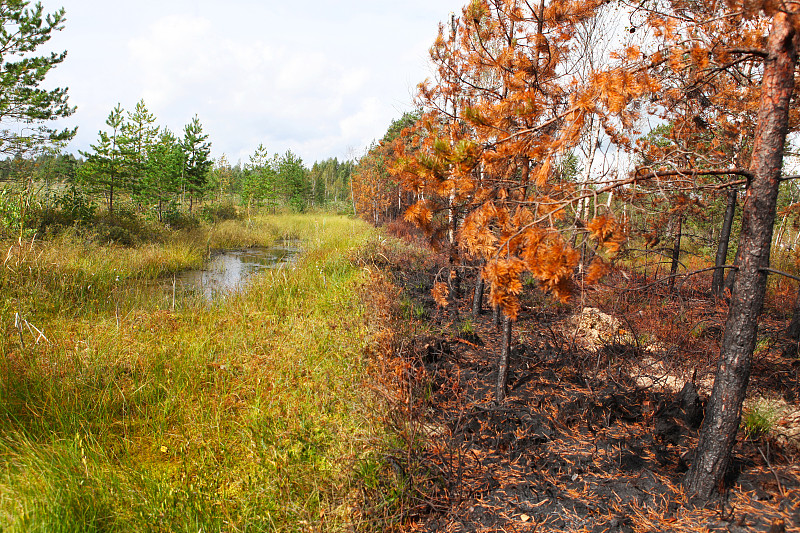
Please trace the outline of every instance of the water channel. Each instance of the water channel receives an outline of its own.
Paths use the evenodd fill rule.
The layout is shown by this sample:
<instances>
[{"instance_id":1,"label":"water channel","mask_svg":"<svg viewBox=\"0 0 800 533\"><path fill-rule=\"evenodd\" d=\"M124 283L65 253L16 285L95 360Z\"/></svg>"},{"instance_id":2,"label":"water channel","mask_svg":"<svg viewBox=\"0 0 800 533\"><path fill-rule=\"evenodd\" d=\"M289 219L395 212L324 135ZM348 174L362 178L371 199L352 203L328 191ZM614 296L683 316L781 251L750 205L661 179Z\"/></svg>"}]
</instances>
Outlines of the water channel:
<instances>
[{"instance_id":1,"label":"water channel","mask_svg":"<svg viewBox=\"0 0 800 533\"><path fill-rule=\"evenodd\" d=\"M210 260L202 270L189 270L180 272L175 276L173 289L185 293L193 293L202 294L204 299L210 302L240 289L247 281L249 277L265 269L285 267L294 260L296 255L300 252L300 242L295 240L283 240L275 245L268 247L212 251Z\"/></svg>"}]
</instances>

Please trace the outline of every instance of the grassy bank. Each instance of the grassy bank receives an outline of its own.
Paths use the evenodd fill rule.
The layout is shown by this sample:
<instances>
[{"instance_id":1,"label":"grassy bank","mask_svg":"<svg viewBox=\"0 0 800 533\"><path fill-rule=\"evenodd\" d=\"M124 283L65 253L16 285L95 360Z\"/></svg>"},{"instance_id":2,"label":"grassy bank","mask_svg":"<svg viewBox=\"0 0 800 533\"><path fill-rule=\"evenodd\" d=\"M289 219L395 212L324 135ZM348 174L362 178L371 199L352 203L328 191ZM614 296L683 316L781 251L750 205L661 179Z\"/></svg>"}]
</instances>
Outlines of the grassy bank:
<instances>
[{"instance_id":1,"label":"grassy bank","mask_svg":"<svg viewBox=\"0 0 800 533\"><path fill-rule=\"evenodd\" d=\"M359 297L371 273L350 260L378 238L373 229L344 217L256 217L248 222L226 222L209 231L170 236L165 242L129 248L100 246L67 235L50 242L6 242L0 313L5 334L0 345L0 531L293 531L342 529L350 517L353 467L378 430L364 381L367 366L363 354L376 332ZM295 268L259 274L245 291L211 305L192 299L175 306L147 281L200 264L210 248L269 244L281 236L301 238L306 252Z\"/></svg>"}]
</instances>

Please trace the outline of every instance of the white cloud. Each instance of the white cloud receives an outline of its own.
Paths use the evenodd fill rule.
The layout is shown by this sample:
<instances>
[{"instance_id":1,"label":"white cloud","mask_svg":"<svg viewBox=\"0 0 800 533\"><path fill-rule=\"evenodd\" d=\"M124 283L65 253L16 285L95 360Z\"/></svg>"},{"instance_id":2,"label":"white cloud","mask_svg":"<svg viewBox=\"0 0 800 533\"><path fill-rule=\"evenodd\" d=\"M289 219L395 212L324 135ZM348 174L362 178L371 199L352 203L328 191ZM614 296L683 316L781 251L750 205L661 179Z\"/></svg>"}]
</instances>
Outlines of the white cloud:
<instances>
[{"instance_id":1,"label":"white cloud","mask_svg":"<svg viewBox=\"0 0 800 533\"><path fill-rule=\"evenodd\" d=\"M119 102L129 110L142 98L161 124L177 132L197 113L212 142L215 156L227 153L229 161L244 160L261 142L273 153L292 149L308 162L329 157L348 157L353 147L359 154L371 140L381 137L391 120L411 107L412 88L426 77L427 48L434 40L438 22L460 6L463 0L410 0L404 4L346 0L310 0L296 7L281 3L229 0L224 9L209 0L140 0L135 4L81 0L63 0L69 20L58 44L69 51L68 61L57 68L54 78L59 85L69 85L72 102L80 108L68 125L80 125L79 135L71 149L87 149L111 108Z\"/></svg>"},{"instance_id":2,"label":"white cloud","mask_svg":"<svg viewBox=\"0 0 800 533\"><path fill-rule=\"evenodd\" d=\"M340 120L339 124L343 136L347 138L363 138L365 132L375 131L375 127L385 122L386 111L379 100L373 96L364 100L359 110L355 113Z\"/></svg>"}]
</instances>

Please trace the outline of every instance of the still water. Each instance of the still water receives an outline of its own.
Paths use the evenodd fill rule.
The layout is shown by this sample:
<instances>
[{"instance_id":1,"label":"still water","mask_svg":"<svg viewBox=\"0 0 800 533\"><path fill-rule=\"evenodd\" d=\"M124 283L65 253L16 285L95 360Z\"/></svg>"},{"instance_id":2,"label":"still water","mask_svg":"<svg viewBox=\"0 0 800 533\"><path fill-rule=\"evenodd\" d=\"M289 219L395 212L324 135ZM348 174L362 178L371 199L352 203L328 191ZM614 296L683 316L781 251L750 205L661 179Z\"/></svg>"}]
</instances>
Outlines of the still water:
<instances>
[{"instance_id":1,"label":"still water","mask_svg":"<svg viewBox=\"0 0 800 533\"><path fill-rule=\"evenodd\" d=\"M176 289L182 292L191 292L202 293L204 298L209 302L236 291L244 285L249 277L263 269L272 268L281 268L292 262L300 250L299 241L286 240L270 247L212 251L211 259L202 270L189 270L178 273L175 277Z\"/></svg>"}]
</instances>

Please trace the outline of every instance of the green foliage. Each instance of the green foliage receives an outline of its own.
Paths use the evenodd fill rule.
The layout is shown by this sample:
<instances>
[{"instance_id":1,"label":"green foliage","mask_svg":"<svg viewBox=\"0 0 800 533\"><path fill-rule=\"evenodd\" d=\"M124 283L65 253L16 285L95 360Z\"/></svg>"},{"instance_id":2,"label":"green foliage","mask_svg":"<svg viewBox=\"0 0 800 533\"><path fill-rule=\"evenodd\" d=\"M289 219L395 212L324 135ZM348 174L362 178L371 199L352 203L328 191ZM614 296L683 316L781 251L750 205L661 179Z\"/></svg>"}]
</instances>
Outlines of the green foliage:
<instances>
[{"instance_id":1,"label":"green foliage","mask_svg":"<svg viewBox=\"0 0 800 533\"><path fill-rule=\"evenodd\" d=\"M110 113L105 122L110 131L98 131L98 143L91 146L92 152L80 152L86 159L84 165L80 167L77 178L79 183L93 193L100 193L106 196L109 215L114 213L115 195L127 187L126 171L123 148L125 141L122 135L124 123L122 107L118 104Z\"/></svg>"},{"instance_id":2,"label":"green foliage","mask_svg":"<svg viewBox=\"0 0 800 533\"><path fill-rule=\"evenodd\" d=\"M118 103L105 121L109 131L99 131L97 144L91 146L91 152L81 152L87 161L79 168L77 182L91 194L101 194L106 197L108 214L114 214L116 200L121 194L133 198L139 206L153 211L159 220L164 220L165 210L171 204L188 197L190 212L195 201L203 198L208 191L210 171L213 161L209 160L210 144L196 115L185 128L183 139L178 139L170 130L156 126L154 115L148 111L144 101L139 101L133 111L126 114Z\"/></svg>"},{"instance_id":3,"label":"green foliage","mask_svg":"<svg viewBox=\"0 0 800 533\"><path fill-rule=\"evenodd\" d=\"M308 197L310 190L308 175L308 171L303 164L302 159L294 154L289 150L277 161L276 170L278 179L284 190L284 196L289 207L296 212L304 212L308 204Z\"/></svg>"},{"instance_id":4,"label":"green foliage","mask_svg":"<svg viewBox=\"0 0 800 533\"><path fill-rule=\"evenodd\" d=\"M164 128L155 142L149 146L147 153L147 159L144 165L144 172L141 178L138 199L145 204L153 207L159 220L163 220L164 211L167 206L172 204L181 191L181 177L183 169L184 155L178 140L169 129Z\"/></svg>"},{"instance_id":5,"label":"green foliage","mask_svg":"<svg viewBox=\"0 0 800 533\"><path fill-rule=\"evenodd\" d=\"M776 409L767 402L761 401L755 403L748 408L745 408L742 416L741 427L746 438L751 439L757 439L761 437L769 435L774 429L779 417Z\"/></svg>"},{"instance_id":6,"label":"green foliage","mask_svg":"<svg viewBox=\"0 0 800 533\"><path fill-rule=\"evenodd\" d=\"M97 209L96 204L89 199L76 185L72 184L60 194L56 196L56 204L65 218L72 223L77 223L86 224L94 220Z\"/></svg>"},{"instance_id":7,"label":"green foliage","mask_svg":"<svg viewBox=\"0 0 800 533\"><path fill-rule=\"evenodd\" d=\"M201 199L207 191L208 179L213 162L210 158L211 145L208 141L208 135L203 133L202 126L196 114L190 123L185 126L182 146L184 158L183 185L190 198L190 212L192 208L192 199Z\"/></svg>"},{"instance_id":8,"label":"green foliage","mask_svg":"<svg viewBox=\"0 0 800 533\"><path fill-rule=\"evenodd\" d=\"M473 322L469 319L465 319L461 321L458 327L458 333L464 335L471 335L475 333L475 328Z\"/></svg>"},{"instance_id":9,"label":"green foliage","mask_svg":"<svg viewBox=\"0 0 800 533\"><path fill-rule=\"evenodd\" d=\"M570 151L565 154L559 164L557 172L561 180L567 182L574 182L581 171L580 162L574 151Z\"/></svg>"},{"instance_id":10,"label":"green foliage","mask_svg":"<svg viewBox=\"0 0 800 533\"><path fill-rule=\"evenodd\" d=\"M259 145L245 169L241 190L241 197L243 204L259 206L265 204L273 209L277 206L279 191L278 177L275 167L275 160L271 160L266 149L263 145Z\"/></svg>"},{"instance_id":11,"label":"green foliage","mask_svg":"<svg viewBox=\"0 0 800 533\"><path fill-rule=\"evenodd\" d=\"M136 243L136 238L134 233L129 229L122 225L116 224L112 221L105 221L97 223L93 229L96 240L103 244L116 244L124 246L131 246Z\"/></svg>"},{"instance_id":12,"label":"green foliage","mask_svg":"<svg viewBox=\"0 0 800 533\"><path fill-rule=\"evenodd\" d=\"M406 320L410 320L414 319L419 320L424 319L427 315L424 306L414 302L414 300L407 296L403 296L399 303L400 316Z\"/></svg>"},{"instance_id":13,"label":"green foliage","mask_svg":"<svg viewBox=\"0 0 800 533\"><path fill-rule=\"evenodd\" d=\"M421 115L421 111L418 110L413 112L405 112L401 118L393 120L386 132L381 140L384 143L390 143L401 136L403 130L413 126L419 119Z\"/></svg>"},{"instance_id":14,"label":"green foliage","mask_svg":"<svg viewBox=\"0 0 800 533\"><path fill-rule=\"evenodd\" d=\"M41 124L46 121L71 115L75 109L68 105L67 89L61 88L46 90L41 87L50 71L64 60L66 52L54 53L38 56L32 53L48 42L53 32L63 29L65 12L63 8L53 14L45 14L40 2L31 7L27 0L4 1L0 10L0 41L2 45L2 61L0 65L0 119L5 125L9 122L21 122L26 124L25 129L0 129L0 152L11 153L21 153L39 145L66 142L74 136L76 129L58 131Z\"/></svg>"},{"instance_id":15,"label":"green foliage","mask_svg":"<svg viewBox=\"0 0 800 533\"><path fill-rule=\"evenodd\" d=\"M319 162L315 162L309 172L309 178L313 191L312 199L315 206L330 209L341 214L352 213L352 207L350 195L350 180L355 164L351 161L340 161L336 158L330 158Z\"/></svg>"},{"instance_id":16,"label":"green foliage","mask_svg":"<svg viewBox=\"0 0 800 533\"><path fill-rule=\"evenodd\" d=\"M209 224L216 224L223 221L230 220L234 220L238 218L238 214L235 205L228 203L221 204L205 205L201 208L200 217Z\"/></svg>"},{"instance_id":17,"label":"green foliage","mask_svg":"<svg viewBox=\"0 0 800 533\"><path fill-rule=\"evenodd\" d=\"M24 188L20 191L16 191L4 186L0 191L0 223L8 234L24 237L32 236L36 232L33 228L32 219L35 213L41 209L41 203L34 192L31 187Z\"/></svg>"},{"instance_id":18,"label":"green foliage","mask_svg":"<svg viewBox=\"0 0 800 533\"><path fill-rule=\"evenodd\" d=\"M172 229L178 230L194 228L198 227L200 222L197 216L181 210L176 202L171 202L166 205L162 213L162 221Z\"/></svg>"},{"instance_id":19,"label":"green foliage","mask_svg":"<svg viewBox=\"0 0 800 533\"><path fill-rule=\"evenodd\" d=\"M368 509L370 517L377 522L376 530L382 531L384 527L390 529L398 514L402 512L403 505L408 503L409 489L409 481L403 474L400 466L381 457L372 454L361 459L356 466L356 475L360 482L362 497L364 501L363 506Z\"/></svg>"}]
</instances>

